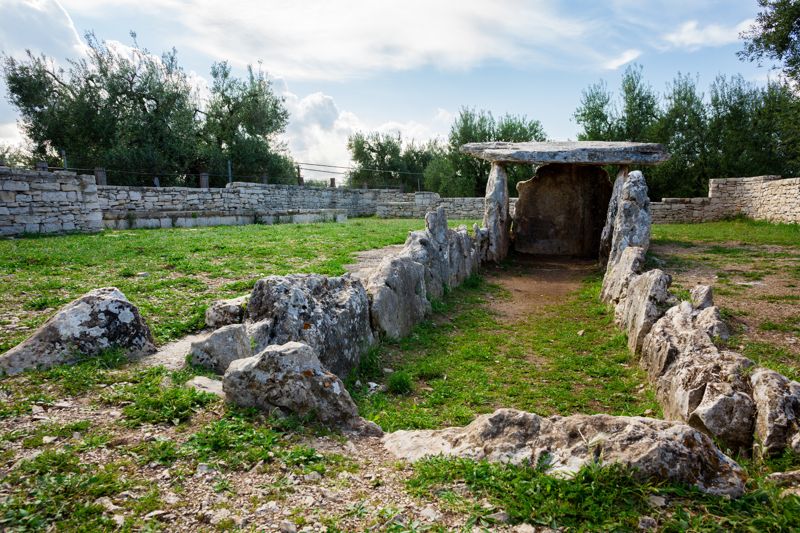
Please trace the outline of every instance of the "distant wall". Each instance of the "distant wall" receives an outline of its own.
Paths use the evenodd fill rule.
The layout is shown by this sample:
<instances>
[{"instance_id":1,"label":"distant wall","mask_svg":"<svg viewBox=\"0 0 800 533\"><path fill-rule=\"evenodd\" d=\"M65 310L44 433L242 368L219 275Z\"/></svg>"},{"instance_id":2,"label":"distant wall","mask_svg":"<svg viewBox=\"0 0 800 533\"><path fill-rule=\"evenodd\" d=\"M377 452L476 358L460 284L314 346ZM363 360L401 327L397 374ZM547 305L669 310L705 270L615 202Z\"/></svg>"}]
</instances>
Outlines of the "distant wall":
<instances>
[{"instance_id":1,"label":"distant wall","mask_svg":"<svg viewBox=\"0 0 800 533\"><path fill-rule=\"evenodd\" d=\"M783 179L778 176L760 176L756 177L715 179L709 180L709 197L691 198L665 198L660 202L651 202L651 213L654 223L688 223L714 221L733 216L742 215L759 220L767 220L773 222L800 223L800 178L787 178Z\"/></svg>"},{"instance_id":2,"label":"distant wall","mask_svg":"<svg viewBox=\"0 0 800 533\"><path fill-rule=\"evenodd\" d=\"M74 231L85 232L95 232L102 229L102 215L98 199L98 192L94 176L77 176L71 172L22 171L0 166L0 235L7 236L25 233L54 233Z\"/></svg>"}]
</instances>

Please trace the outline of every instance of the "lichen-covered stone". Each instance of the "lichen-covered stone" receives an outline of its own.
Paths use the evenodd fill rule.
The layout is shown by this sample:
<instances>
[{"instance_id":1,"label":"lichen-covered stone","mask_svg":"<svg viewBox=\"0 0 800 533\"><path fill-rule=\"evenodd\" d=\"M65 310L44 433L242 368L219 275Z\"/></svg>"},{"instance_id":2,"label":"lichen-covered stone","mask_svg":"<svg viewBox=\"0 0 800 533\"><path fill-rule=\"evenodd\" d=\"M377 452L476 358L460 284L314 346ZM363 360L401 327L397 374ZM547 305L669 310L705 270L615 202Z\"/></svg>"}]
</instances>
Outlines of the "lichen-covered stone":
<instances>
[{"instance_id":1,"label":"lichen-covered stone","mask_svg":"<svg viewBox=\"0 0 800 533\"><path fill-rule=\"evenodd\" d=\"M80 356L93 356L110 348L121 348L132 358L156 352L151 332L138 310L117 288L109 287L93 290L63 307L29 338L0 356L0 374L16 374L28 369L45 368L75 360Z\"/></svg>"},{"instance_id":2,"label":"lichen-covered stone","mask_svg":"<svg viewBox=\"0 0 800 533\"><path fill-rule=\"evenodd\" d=\"M800 432L800 383L795 382L776 372L759 367L751 376L752 394L757 413L755 421L755 435L767 454L776 454L788 447L793 447L795 439Z\"/></svg>"},{"instance_id":3,"label":"lichen-covered stone","mask_svg":"<svg viewBox=\"0 0 800 533\"><path fill-rule=\"evenodd\" d=\"M349 276L331 277L313 274L296 274L285 276L270 276L257 281L248 304L249 325L248 332L255 344L255 353L272 344L284 344L291 341L304 342L316 351L325 367L344 379L358 364L361 354L375 342L370 324L369 305L367 294L361 282Z\"/></svg>"},{"instance_id":4,"label":"lichen-covered stone","mask_svg":"<svg viewBox=\"0 0 800 533\"><path fill-rule=\"evenodd\" d=\"M640 350L645 336L653 325L664 313L669 306L672 298L668 291L672 279L669 275L658 269L654 269L631 279L628 285L625 298L618 303L615 309L615 322L628 333L628 346L631 351L637 354Z\"/></svg>"},{"instance_id":5,"label":"lichen-covered stone","mask_svg":"<svg viewBox=\"0 0 800 533\"><path fill-rule=\"evenodd\" d=\"M356 406L341 380L322 365L315 351L305 343L290 342L285 344L269 346L255 356L234 361L228 368L223 378L223 388L227 401L242 407L251 407L270 412L277 410L285 414L296 414L302 416L313 416L320 422L332 428L363 432L369 434L381 434L380 428L360 418Z\"/></svg>"},{"instance_id":6,"label":"lichen-covered stone","mask_svg":"<svg viewBox=\"0 0 800 533\"><path fill-rule=\"evenodd\" d=\"M690 290L691 302L695 310L702 310L713 305L713 294L712 287L708 285L698 285Z\"/></svg>"},{"instance_id":7,"label":"lichen-covered stone","mask_svg":"<svg viewBox=\"0 0 800 533\"><path fill-rule=\"evenodd\" d=\"M207 368L218 374L224 374L230 363L235 360L252 356L252 351L249 337L243 324L230 324L216 330L203 340L191 344L190 355L192 364Z\"/></svg>"},{"instance_id":8,"label":"lichen-covered stone","mask_svg":"<svg viewBox=\"0 0 800 533\"><path fill-rule=\"evenodd\" d=\"M617 176L614 182L606 216L606 221L601 233L599 249L599 262L601 266L607 266L612 244L614 227L619 201L621 196L621 192L627 172L622 170Z\"/></svg>"},{"instance_id":9,"label":"lichen-covered stone","mask_svg":"<svg viewBox=\"0 0 800 533\"><path fill-rule=\"evenodd\" d=\"M405 255L384 258L368 279L366 289L371 299L370 312L373 327L378 332L392 338L398 339L409 334L415 325L423 319L432 309L426 295L425 280L425 267Z\"/></svg>"},{"instance_id":10,"label":"lichen-covered stone","mask_svg":"<svg viewBox=\"0 0 800 533\"><path fill-rule=\"evenodd\" d=\"M647 184L643 175L640 171L633 171L628 174L619 191L619 196L616 202L616 213L613 226L611 244L609 252L608 263L613 264L620 258L623 251L629 246L638 246L646 252L649 246L651 222Z\"/></svg>"},{"instance_id":11,"label":"lichen-covered stone","mask_svg":"<svg viewBox=\"0 0 800 533\"><path fill-rule=\"evenodd\" d=\"M486 256L481 258L482 261L499 262L506 258L510 244L510 233L511 221L509 209L508 176L502 165L494 163L491 167L486 188L485 201L485 211L482 226L488 230L488 243Z\"/></svg>"},{"instance_id":12,"label":"lichen-covered stone","mask_svg":"<svg viewBox=\"0 0 800 533\"><path fill-rule=\"evenodd\" d=\"M623 251L619 260L613 264L609 264L603 280L601 292L601 300L606 303L616 305L627 296L628 288L632 280L642 273L645 261L645 253L642 248L634 246L630 246Z\"/></svg>"},{"instance_id":13,"label":"lichen-covered stone","mask_svg":"<svg viewBox=\"0 0 800 533\"><path fill-rule=\"evenodd\" d=\"M217 328L232 324L238 324L243 322L245 318L248 299L249 299L249 294L231 299L214 301L207 309L205 315L205 322L208 327L213 328Z\"/></svg>"},{"instance_id":14,"label":"lichen-covered stone","mask_svg":"<svg viewBox=\"0 0 800 533\"><path fill-rule=\"evenodd\" d=\"M599 415L552 416L547 418L511 409L499 409L493 413L481 416L467 426L437 430L400 431L384 435L384 446L398 458L413 461L429 456L441 455L516 464L539 465L546 458L551 474L568 475L597 460L604 464L619 463L632 468L635 475L642 479L691 484L708 493L737 497L743 493L745 476L741 468L718 449L710 438L687 425L648 418Z\"/></svg>"}]
</instances>

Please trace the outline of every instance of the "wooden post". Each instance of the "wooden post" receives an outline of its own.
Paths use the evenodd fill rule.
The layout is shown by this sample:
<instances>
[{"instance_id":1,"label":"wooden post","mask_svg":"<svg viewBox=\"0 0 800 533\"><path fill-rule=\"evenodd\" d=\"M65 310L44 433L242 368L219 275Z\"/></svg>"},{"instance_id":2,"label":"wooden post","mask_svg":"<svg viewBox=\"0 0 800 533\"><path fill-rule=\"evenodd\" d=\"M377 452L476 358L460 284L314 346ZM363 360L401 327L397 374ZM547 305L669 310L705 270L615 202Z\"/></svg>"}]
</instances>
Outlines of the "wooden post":
<instances>
[{"instance_id":1,"label":"wooden post","mask_svg":"<svg viewBox=\"0 0 800 533\"><path fill-rule=\"evenodd\" d=\"M96 180L96 185L103 186L107 185L107 177L105 169L102 167L95 167L94 173Z\"/></svg>"},{"instance_id":2,"label":"wooden post","mask_svg":"<svg viewBox=\"0 0 800 533\"><path fill-rule=\"evenodd\" d=\"M232 183L232 163L230 159L229 158L227 162L228 182L229 184Z\"/></svg>"},{"instance_id":3,"label":"wooden post","mask_svg":"<svg viewBox=\"0 0 800 533\"><path fill-rule=\"evenodd\" d=\"M298 166L297 164L295 168L296 170L296 172L298 185L303 185L304 183L301 173L299 164Z\"/></svg>"},{"instance_id":4,"label":"wooden post","mask_svg":"<svg viewBox=\"0 0 800 533\"><path fill-rule=\"evenodd\" d=\"M332 188L335 188L336 186L335 178L331 177L329 182L329 186Z\"/></svg>"},{"instance_id":5,"label":"wooden post","mask_svg":"<svg viewBox=\"0 0 800 533\"><path fill-rule=\"evenodd\" d=\"M200 173L199 176L199 184L200 188L204 189L208 189L209 187L209 174L207 173Z\"/></svg>"},{"instance_id":6,"label":"wooden post","mask_svg":"<svg viewBox=\"0 0 800 533\"><path fill-rule=\"evenodd\" d=\"M261 177L261 180L262 184L267 185L268 183L268 176L267 174L263 174Z\"/></svg>"}]
</instances>

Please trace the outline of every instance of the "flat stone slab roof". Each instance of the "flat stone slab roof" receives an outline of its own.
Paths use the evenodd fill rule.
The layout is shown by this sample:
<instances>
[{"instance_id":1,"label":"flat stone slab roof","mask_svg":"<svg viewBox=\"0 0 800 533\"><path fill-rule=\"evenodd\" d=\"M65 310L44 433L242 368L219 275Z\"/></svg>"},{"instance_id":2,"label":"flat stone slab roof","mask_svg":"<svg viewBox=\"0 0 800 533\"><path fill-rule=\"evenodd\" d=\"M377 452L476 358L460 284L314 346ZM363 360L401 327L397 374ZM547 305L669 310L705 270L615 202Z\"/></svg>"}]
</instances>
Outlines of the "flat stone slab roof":
<instances>
[{"instance_id":1,"label":"flat stone slab roof","mask_svg":"<svg viewBox=\"0 0 800 533\"><path fill-rule=\"evenodd\" d=\"M558 163L594 165L654 165L669 159L669 155L661 144L651 143L580 141L578 142L527 142L521 143L499 142L471 143L462 146L460 151L491 162L543 164Z\"/></svg>"}]
</instances>

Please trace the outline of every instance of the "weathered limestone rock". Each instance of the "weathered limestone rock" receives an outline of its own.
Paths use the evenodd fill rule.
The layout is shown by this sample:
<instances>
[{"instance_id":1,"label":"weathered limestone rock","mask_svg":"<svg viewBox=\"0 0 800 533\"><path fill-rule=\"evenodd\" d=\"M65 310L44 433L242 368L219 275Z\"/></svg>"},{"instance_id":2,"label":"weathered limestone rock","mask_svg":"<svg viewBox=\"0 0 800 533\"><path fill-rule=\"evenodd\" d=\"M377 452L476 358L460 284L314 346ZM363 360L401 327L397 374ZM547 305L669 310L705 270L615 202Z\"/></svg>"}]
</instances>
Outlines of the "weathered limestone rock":
<instances>
[{"instance_id":1,"label":"weathered limestone rock","mask_svg":"<svg viewBox=\"0 0 800 533\"><path fill-rule=\"evenodd\" d=\"M398 339L409 334L415 325L423 319L432 309L426 295L425 280L425 267L406 256L385 257L369 278L365 287L371 299L370 312L373 327L378 332L393 338Z\"/></svg>"},{"instance_id":2,"label":"weathered limestone rock","mask_svg":"<svg viewBox=\"0 0 800 533\"><path fill-rule=\"evenodd\" d=\"M626 178L627 173L627 169L623 169L618 174L614 182L606 216L606 221L601 234L599 249L599 262L601 266L607 265L612 244L614 226L623 184Z\"/></svg>"},{"instance_id":3,"label":"weathered limestone rock","mask_svg":"<svg viewBox=\"0 0 800 533\"><path fill-rule=\"evenodd\" d=\"M248 299L249 299L249 294L232 299L215 301L207 309L205 315L205 322L208 327L213 328L218 328L225 325L242 323L245 318Z\"/></svg>"},{"instance_id":4,"label":"weathered limestone rock","mask_svg":"<svg viewBox=\"0 0 800 533\"><path fill-rule=\"evenodd\" d=\"M209 378L205 376L196 376L186 382L185 387L192 388L198 391L216 395L217 396L223 398L225 397L222 387L222 381Z\"/></svg>"},{"instance_id":5,"label":"weathered limestone rock","mask_svg":"<svg viewBox=\"0 0 800 533\"><path fill-rule=\"evenodd\" d=\"M513 224L514 249L520 253L596 258L599 252L600 240L612 190L608 175L602 167L561 164L552 164L538 168L533 178L517 184L518 196Z\"/></svg>"},{"instance_id":6,"label":"weathered limestone rock","mask_svg":"<svg viewBox=\"0 0 800 533\"><path fill-rule=\"evenodd\" d=\"M695 326L707 333L712 338L718 338L722 340L726 340L731 336L727 326L721 318L719 308L715 306L710 307L705 307L695 316Z\"/></svg>"},{"instance_id":7,"label":"weathered limestone rock","mask_svg":"<svg viewBox=\"0 0 800 533\"><path fill-rule=\"evenodd\" d=\"M643 269L645 261L645 253L642 248L635 246L630 246L623 251L619 260L613 264L609 264L605 275L603 281L601 292L601 299L603 302L615 305L626 298L629 286L632 280L639 276Z\"/></svg>"},{"instance_id":8,"label":"weathered limestone rock","mask_svg":"<svg viewBox=\"0 0 800 533\"><path fill-rule=\"evenodd\" d=\"M697 310L702 310L713 305L713 294L712 287L708 285L696 285L690 292L692 306Z\"/></svg>"},{"instance_id":9,"label":"weathered limestone rock","mask_svg":"<svg viewBox=\"0 0 800 533\"><path fill-rule=\"evenodd\" d=\"M79 355L92 356L112 347L123 348L132 358L156 352L151 332L135 306L117 288L109 287L93 290L63 307L30 337L0 357L0 374L14 374L39 367L47 368L75 360Z\"/></svg>"},{"instance_id":10,"label":"weathered limestone rock","mask_svg":"<svg viewBox=\"0 0 800 533\"><path fill-rule=\"evenodd\" d=\"M795 382L776 372L770 370L759 368L751 376L752 393L757 413L755 421L755 434L767 454L777 454L787 447L794 447L800 430L800 383ZM800 454L800 449L794 450Z\"/></svg>"},{"instance_id":11,"label":"weathered limestone rock","mask_svg":"<svg viewBox=\"0 0 800 533\"><path fill-rule=\"evenodd\" d=\"M487 184L485 210L482 226L488 230L488 247L486 256L480 260L495 262L501 262L507 256L510 243L510 226L508 180L506 172L502 165L493 162Z\"/></svg>"},{"instance_id":12,"label":"weathered limestone rock","mask_svg":"<svg viewBox=\"0 0 800 533\"><path fill-rule=\"evenodd\" d=\"M747 446L752 441L754 406L751 396L748 375L754 362L736 353L719 350L713 343L708 334L694 324L694 309L688 301L668 309L664 316L651 329L643 343L641 363L655 385L657 397L667 419L687 421L697 428L717 438L734 448Z\"/></svg>"},{"instance_id":13,"label":"weathered limestone rock","mask_svg":"<svg viewBox=\"0 0 800 533\"><path fill-rule=\"evenodd\" d=\"M425 288L429 299L442 297L445 289L457 286L477 269L479 262L478 254L464 226L455 231L448 229L444 207L440 207L426 214L426 230L410 232L403 249L399 255L407 256L425 267Z\"/></svg>"},{"instance_id":14,"label":"weathered limestone rock","mask_svg":"<svg viewBox=\"0 0 800 533\"><path fill-rule=\"evenodd\" d=\"M282 345L271 345L255 356L232 362L223 378L223 389L228 401L243 407L252 407L271 412L276 410L302 416L313 415L322 423L335 428L363 432L369 434L381 434L380 429L375 425L365 421L358 416L357 408L340 379L323 367L316 353L308 344L290 342Z\"/></svg>"},{"instance_id":15,"label":"weathered limestone rock","mask_svg":"<svg viewBox=\"0 0 800 533\"><path fill-rule=\"evenodd\" d=\"M254 351L259 352L269 345L295 341L307 343L318 353L323 364L342 379L358 364L362 352L374 342L370 321L368 297L361 282L348 275L337 277L330 277L312 274L297 274L285 276L270 276L257 281L248 304L248 315L251 322L248 332L255 343Z\"/></svg>"},{"instance_id":16,"label":"weathered limestone rock","mask_svg":"<svg viewBox=\"0 0 800 533\"><path fill-rule=\"evenodd\" d=\"M438 430L398 431L384 436L384 446L397 457L411 461L440 454L477 460L537 465L546 455L551 465L550 473L563 475L575 472L583 465L598 460L605 464L619 463L635 469L635 474L643 479L672 481L693 484L705 492L738 497L744 490L744 473L738 465L717 449L710 438L686 425L641 417L618 417L606 415L575 415L567 417L553 416L546 418L513 409L500 409L491 414L482 415L466 427Z\"/></svg>"},{"instance_id":17,"label":"weathered limestone rock","mask_svg":"<svg viewBox=\"0 0 800 533\"><path fill-rule=\"evenodd\" d=\"M626 297L620 301L615 310L615 320L618 325L627 332L629 349L636 354L640 351L645 337L654 323L664 314L672 298L668 291L671 281L671 277L659 269L655 269L635 277L629 282L626 293Z\"/></svg>"},{"instance_id":18,"label":"weathered limestone rock","mask_svg":"<svg viewBox=\"0 0 800 533\"><path fill-rule=\"evenodd\" d=\"M730 383L707 383L703 393L703 397L700 403L691 413L688 419L689 424L705 433L716 437L727 444L734 447L747 448L752 442L755 406L751 397L745 393L734 390Z\"/></svg>"},{"instance_id":19,"label":"weathered limestone rock","mask_svg":"<svg viewBox=\"0 0 800 533\"><path fill-rule=\"evenodd\" d=\"M633 171L628 174L620 190L620 195L617 201L617 209L614 221L611 243L608 260L609 265L615 263L620 257L624 249L629 246L639 246L646 252L649 246L651 219L649 211L649 202L647 185L643 174L639 171Z\"/></svg>"},{"instance_id":20,"label":"weathered limestone rock","mask_svg":"<svg viewBox=\"0 0 800 533\"><path fill-rule=\"evenodd\" d=\"M235 360L253 356L249 338L246 331L246 327L242 324L231 324L220 328L209 335L206 339L192 344L190 350L192 364L202 366L211 370L218 374L224 374L230 363Z\"/></svg>"}]
</instances>

